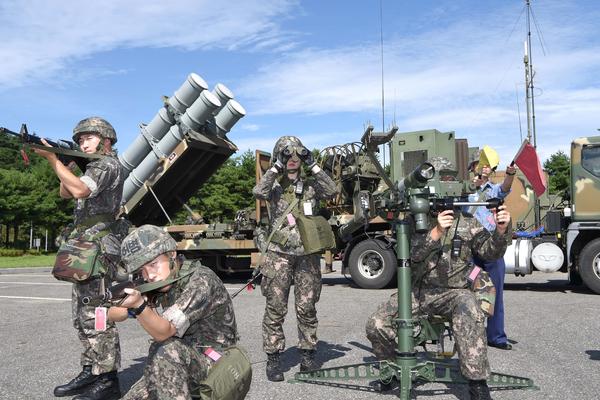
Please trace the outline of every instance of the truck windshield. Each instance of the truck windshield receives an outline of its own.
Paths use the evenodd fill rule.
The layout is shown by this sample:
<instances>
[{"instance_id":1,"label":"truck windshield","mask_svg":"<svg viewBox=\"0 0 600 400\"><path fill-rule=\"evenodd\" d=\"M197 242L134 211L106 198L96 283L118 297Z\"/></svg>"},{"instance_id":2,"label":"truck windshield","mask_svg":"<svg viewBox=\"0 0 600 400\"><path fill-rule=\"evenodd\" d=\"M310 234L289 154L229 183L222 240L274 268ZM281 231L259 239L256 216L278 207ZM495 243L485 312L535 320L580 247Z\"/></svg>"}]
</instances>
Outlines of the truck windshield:
<instances>
[{"instance_id":1,"label":"truck windshield","mask_svg":"<svg viewBox=\"0 0 600 400\"><path fill-rule=\"evenodd\" d=\"M582 153L582 167L589 172L598 177L600 177L600 146L584 146Z\"/></svg>"}]
</instances>

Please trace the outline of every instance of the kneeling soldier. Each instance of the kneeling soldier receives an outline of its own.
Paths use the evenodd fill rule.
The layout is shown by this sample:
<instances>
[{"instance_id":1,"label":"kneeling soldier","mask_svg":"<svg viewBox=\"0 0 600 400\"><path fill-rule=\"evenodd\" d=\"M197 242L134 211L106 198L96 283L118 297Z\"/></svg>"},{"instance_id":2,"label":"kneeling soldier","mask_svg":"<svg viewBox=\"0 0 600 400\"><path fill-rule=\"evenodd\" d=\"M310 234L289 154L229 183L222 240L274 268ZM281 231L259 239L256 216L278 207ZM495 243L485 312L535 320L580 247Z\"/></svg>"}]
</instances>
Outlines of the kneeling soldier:
<instances>
[{"instance_id":1,"label":"kneeling soldier","mask_svg":"<svg viewBox=\"0 0 600 400\"><path fill-rule=\"evenodd\" d=\"M127 236L122 243L122 259L129 273L141 273L145 281L157 288L146 296L135 289L126 289L127 296L119 306L111 307L108 315L110 320L121 321L133 315L154 340L151 344L143 376L126 395L124 399L190 399L193 388L208 377L209 372L225 349L236 344L238 336L232 301L221 280L209 269L196 262L183 262L176 255L176 241L158 226L144 225ZM162 314L157 311L157 305L162 306Z\"/></svg>"}]
</instances>

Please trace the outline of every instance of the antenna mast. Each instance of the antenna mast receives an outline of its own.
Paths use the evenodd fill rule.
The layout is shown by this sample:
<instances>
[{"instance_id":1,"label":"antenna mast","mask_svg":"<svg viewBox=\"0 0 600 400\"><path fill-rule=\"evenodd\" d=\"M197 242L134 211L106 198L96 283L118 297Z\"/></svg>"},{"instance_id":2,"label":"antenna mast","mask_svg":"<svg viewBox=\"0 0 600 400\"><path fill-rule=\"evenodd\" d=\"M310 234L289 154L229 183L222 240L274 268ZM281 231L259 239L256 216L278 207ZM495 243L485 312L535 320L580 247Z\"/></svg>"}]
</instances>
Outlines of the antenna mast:
<instances>
[{"instance_id":1,"label":"antenna mast","mask_svg":"<svg viewBox=\"0 0 600 400\"><path fill-rule=\"evenodd\" d=\"M380 0L380 34L381 56L381 96L382 118L382 132L385 132L385 120L384 83L384 60L383 55L384 57L383 48L383 9L382 0ZM383 164L385 167L386 161L386 154L385 143L382 146L383 152L382 150L383 156Z\"/></svg>"},{"instance_id":2,"label":"antenna mast","mask_svg":"<svg viewBox=\"0 0 600 400\"><path fill-rule=\"evenodd\" d=\"M537 148L536 132L535 121L534 92L534 82L533 84L534 73L531 52L531 28L530 24L531 10L531 0L525 0L526 5L527 39L525 42L525 53L524 57L525 73L526 96L527 114L527 138L536 150ZM541 221L540 214L540 202L538 197L534 193L534 219L536 228L540 226Z\"/></svg>"}]
</instances>

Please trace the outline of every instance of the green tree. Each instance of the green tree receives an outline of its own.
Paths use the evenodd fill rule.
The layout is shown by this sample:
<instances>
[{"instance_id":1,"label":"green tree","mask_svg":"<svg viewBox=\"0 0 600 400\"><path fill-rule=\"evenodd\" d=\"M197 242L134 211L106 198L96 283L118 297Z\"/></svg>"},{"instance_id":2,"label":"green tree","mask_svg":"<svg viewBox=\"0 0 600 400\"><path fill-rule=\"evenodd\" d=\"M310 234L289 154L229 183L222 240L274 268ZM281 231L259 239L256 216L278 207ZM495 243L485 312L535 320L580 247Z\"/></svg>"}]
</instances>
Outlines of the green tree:
<instances>
[{"instance_id":1,"label":"green tree","mask_svg":"<svg viewBox=\"0 0 600 400\"><path fill-rule=\"evenodd\" d=\"M255 184L255 156L250 150L241 155L227 160L207 182L188 200L187 204L194 210L199 211L202 216L210 222L229 221L233 220L237 211L255 205L252 190ZM183 209L176 216L174 223L184 223L188 213Z\"/></svg>"},{"instance_id":2,"label":"green tree","mask_svg":"<svg viewBox=\"0 0 600 400\"><path fill-rule=\"evenodd\" d=\"M549 193L554 194L559 193L569 188L570 176L570 159L563 151L559 150L551 155L544 163L544 167L547 171L549 175Z\"/></svg>"}]
</instances>

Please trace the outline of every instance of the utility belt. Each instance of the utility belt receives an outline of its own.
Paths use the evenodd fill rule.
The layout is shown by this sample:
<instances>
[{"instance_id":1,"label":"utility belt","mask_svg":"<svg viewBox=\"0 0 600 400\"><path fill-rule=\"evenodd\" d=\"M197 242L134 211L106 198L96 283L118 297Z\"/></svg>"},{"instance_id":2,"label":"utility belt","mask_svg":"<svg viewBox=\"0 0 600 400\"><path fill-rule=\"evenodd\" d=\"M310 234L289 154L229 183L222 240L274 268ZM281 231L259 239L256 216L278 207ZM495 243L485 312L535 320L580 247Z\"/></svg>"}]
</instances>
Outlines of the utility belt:
<instances>
[{"instance_id":1,"label":"utility belt","mask_svg":"<svg viewBox=\"0 0 600 400\"><path fill-rule=\"evenodd\" d=\"M80 232L85 230L99 223L103 222L108 225L109 225L115 221L114 215L106 213L104 214L100 214L92 216L85 218L80 221L75 226L76 230Z\"/></svg>"}]
</instances>

